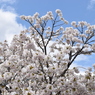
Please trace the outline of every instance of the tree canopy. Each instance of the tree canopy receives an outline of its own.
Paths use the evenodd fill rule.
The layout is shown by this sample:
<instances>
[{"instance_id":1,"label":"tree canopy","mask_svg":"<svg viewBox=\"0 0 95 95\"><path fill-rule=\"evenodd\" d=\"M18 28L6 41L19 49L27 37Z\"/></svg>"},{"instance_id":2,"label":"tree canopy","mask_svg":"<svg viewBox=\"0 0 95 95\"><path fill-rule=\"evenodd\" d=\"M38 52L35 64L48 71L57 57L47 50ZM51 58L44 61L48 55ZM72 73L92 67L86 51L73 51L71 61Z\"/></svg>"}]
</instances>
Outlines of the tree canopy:
<instances>
[{"instance_id":1,"label":"tree canopy","mask_svg":"<svg viewBox=\"0 0 95 95\"><path fill-rule=\"evenodd\" d=\"M70 69L71 64L74 62L77 57L77 56L82 54L85 55L95 53L95 25L91 25L85 21L76 22L74 21L71 22L71 27L63 27L64 25L69 23L68 21L64 19L61 10L57 9L55 17L51 11L47 12L46 15L40 17L39 13L36 13L32 16L26 16L22 15L20 19L24 20L30 24L30 27L26 30L21 31L19 35L14 35L14 37L10 45L8 45L6 40L5 39L4 43L0 43L0 91L1 95L95 95L95 64L93 64L93 68L89 68L85 70L85 74L82 75L77 67Z\"/></svg>"}]
</instances>

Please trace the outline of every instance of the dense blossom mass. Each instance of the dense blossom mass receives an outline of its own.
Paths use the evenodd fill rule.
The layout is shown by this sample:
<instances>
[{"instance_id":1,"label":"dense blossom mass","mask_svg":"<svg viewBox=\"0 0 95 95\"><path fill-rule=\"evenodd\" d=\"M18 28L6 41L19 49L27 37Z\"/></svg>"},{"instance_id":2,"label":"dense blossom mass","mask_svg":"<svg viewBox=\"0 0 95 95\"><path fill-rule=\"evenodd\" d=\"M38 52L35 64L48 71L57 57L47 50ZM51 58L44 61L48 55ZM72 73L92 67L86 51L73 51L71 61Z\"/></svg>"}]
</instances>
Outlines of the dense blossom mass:
<instances>
[{"instance_id":1,"label":"dense blossom mass","mask_svg":"<svg viewBox=\"0 0 95 95\"><path fill-rule=\"evenodd\" d=\"M74 61L77 57L79 55L83 54L85 55L95 53L95 25L91 25L88 23L84 21L76 22L75 21L71 22L72 27L67 27L63 28L63 24L68 24L68 21L64 19L61 10L57 9L56 11L56 15L54 16L52 12L50 11L46 13L46 15L40 17L39 13L36 13L32 16L27 16L21 15L21 19L26 21L27 22L31 25L28 29L23 31L18 35L14 35L14 37L10 45L9 46L6 40L2 43L0 43L0 95L95 95L95 65L94 63L92 68L90 68L86 69L85 73L83 74L82 75L77 67L75 67L72 69L69 68Z\"/></svg>"}]
</instances>

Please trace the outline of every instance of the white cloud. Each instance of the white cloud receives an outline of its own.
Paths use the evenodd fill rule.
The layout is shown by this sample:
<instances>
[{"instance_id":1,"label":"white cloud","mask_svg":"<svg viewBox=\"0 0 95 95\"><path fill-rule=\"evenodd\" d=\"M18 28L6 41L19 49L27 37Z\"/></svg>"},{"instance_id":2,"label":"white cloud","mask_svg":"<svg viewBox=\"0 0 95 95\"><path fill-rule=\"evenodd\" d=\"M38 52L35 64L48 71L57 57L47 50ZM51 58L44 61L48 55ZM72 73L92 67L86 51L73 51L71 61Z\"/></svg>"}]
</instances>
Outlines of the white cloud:
<instances>
[{"instance_id":1,"label":"white cloud","mask_svg":"<svg viewBox=\"0 0 95 95\"><path fill-rule=\"evenodd\" d=\"M0 9L2 9L6 11L16 12L15 11L15 10L11 5L15 3L16 3L17 0L0 0L0 5L1 5Z\"/></svg>"},{"instance_id":2,"label":"white cloud","mask_svg":"<svg viewBox=\"0 0 95 95\"><path fill-rule=\"evenodd\" d=\"M88 9L92 9L95 5L95 0L90 0L89 4L87 8Z\"/></svg>"},{"instance_id":3,"label":"white cloud","mask_svg":"<svg viewBox=\"0 0 95 95\"><path fill-rule=\"evenodd\" d=\"M15 9L12 7L8 5L4 4L2 4L1 9L5 11L15 12Z\"/></svg>"},{"instance_id":4,"label":"white cloud","mask_svg":"<svg viewBox=\"0 0 95 95\"><path fill-rule=\"evenodd\" d=\"M22 30L26 28L21 25L22 24L17 23L16 19L17 17L18 16L14 13L6 11L4 11L0 9L0 41L4 41L5 39L9 41L7 42L11 42L13 35L17 34Z\"/></svg>"},{"instance_id":5,"label":"white cloud","mask_svg":"<svg viewBox=\"0 0 95 95\"><path fill-rule=\"evenodd\" d=\"M16 0L0 0L0 2L4 3L8 3L12 4L16 2Z\"/></svg>"},{"instance_id":6,"label":"white cloud","mask_svg":"<svg viewBox=\"0 0 95 95\"><path fill-rule=\"evenodd\" d=\"M77 61L88 61L89 60L87 56L85 55L80 55L74 60Z\"/></svg>"},{"instance_id":7,"label":"white cloud","mask_svg":"<svg viewBox=\"0 0 95 95\"><path fill-rule=\"evenodd\" d=\"M79 65L75 63L73 63L70 65L70 69L72 69L74 67L78 67Z\"/></svg>"}]
</instances>

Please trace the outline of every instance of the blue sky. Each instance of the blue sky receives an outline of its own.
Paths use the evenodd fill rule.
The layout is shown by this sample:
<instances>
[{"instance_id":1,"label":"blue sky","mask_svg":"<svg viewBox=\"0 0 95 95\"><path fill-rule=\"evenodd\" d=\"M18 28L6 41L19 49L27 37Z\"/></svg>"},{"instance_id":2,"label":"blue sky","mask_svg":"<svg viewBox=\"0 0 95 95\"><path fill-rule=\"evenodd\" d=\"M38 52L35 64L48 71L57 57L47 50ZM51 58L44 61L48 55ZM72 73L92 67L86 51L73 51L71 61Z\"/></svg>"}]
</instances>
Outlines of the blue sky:
<instances>
[{"instance_id":1,"label":"blue sky","mask_svg":"<svg viewBox=\"0 0 95 95\"><path fill-rule=\"evenodd\" d=\"M10 43L14 34L17 34L22 30L29 27L29 24L27 22L23 21L18 17L21 15L32 15L36 12L40 12L39 13L41 16L46 14L48 10L49 11L52 11L54 14L56 9L60 9L62 11L63 15L63 17L71 23L73 21L86 21L91 24L95 24L95 0L0 0L0 23L1 21L0 28L0 41L4 41L2 40L7 39ZM75 62L75 65L77 65L79 64L83 66L91 66L91 64L95 63L95 54L92 56L79 56ZM70 26L70 25L71 24L67 25Z\"/></svg>"},{"instance_id":2,"label":"blue sky","mask_svg":"<svg viewBox=\"0 0 95 95\"><path fill-rule=\"evenodd\" d=\"M47 11L51 11L55 12L56 9L61 9L63 13L63 16L70 22L75 20L76 21L86 21L92 24L94 24L95 22L95 8L94 6L95 0L18 0L18 1L15 5L15 9L18 14L20 15L24 14L27 15L31 15L35 13L35 12L39 12L41 14L39 15L44 15Z\"/></svg>"}]
</instances>

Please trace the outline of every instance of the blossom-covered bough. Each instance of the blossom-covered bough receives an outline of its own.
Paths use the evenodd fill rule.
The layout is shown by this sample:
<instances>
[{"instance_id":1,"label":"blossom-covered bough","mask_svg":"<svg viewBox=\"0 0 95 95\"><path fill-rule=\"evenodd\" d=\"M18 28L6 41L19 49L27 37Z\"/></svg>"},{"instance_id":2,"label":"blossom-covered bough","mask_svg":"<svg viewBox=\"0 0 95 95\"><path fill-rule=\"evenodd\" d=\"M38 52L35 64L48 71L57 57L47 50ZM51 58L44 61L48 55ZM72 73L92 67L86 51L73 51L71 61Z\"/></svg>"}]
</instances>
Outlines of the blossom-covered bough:
<instances>
[{"instance_id":1,"label":"blossom-covered bough","mask_svg":"<svg viewBox=\"0 0 95 95\"><path fill-rule=\"evenodd\" d=\"M81 21L77 23L74 21L71 23L72 27L67 27L63 28L62 26L65 24L68 24L68 21L63 18L61 10L57 9L56 12L56 16L54 17L53 13L48 11L46 15L40 17L38 13L36 13L32 16L26 16L22 15L21 18L22 19L26 21L31 25L28 29L23 31L18 35L14 35L14 37L10 45L7 44L7 41L4 41L4 43L0 43L0 91L0 95L95 95L95 65L94 63L93 68L90 68L86 69L85 74L81 74L78 69L79 68L75 67L72 69L69 68L74 61L77 57L79 55L84 54L90 54L95 53L95 25L91 25L85 21Z\"/></svg>"}]
</instances>

